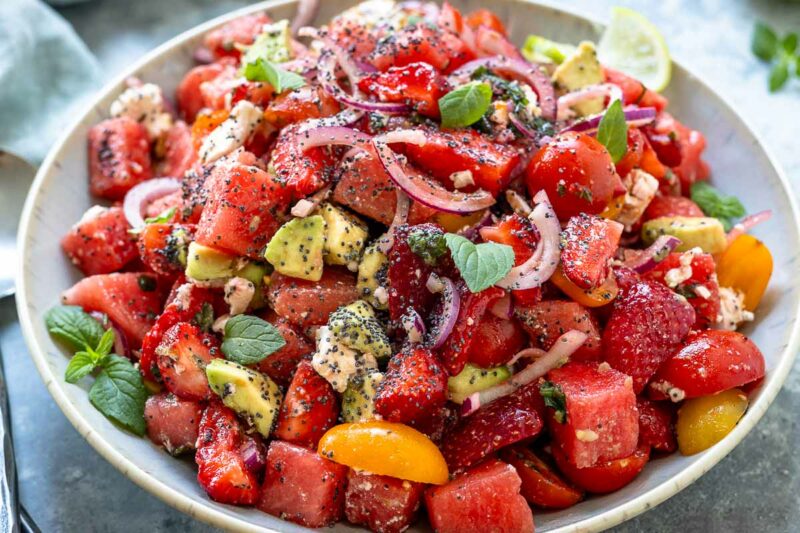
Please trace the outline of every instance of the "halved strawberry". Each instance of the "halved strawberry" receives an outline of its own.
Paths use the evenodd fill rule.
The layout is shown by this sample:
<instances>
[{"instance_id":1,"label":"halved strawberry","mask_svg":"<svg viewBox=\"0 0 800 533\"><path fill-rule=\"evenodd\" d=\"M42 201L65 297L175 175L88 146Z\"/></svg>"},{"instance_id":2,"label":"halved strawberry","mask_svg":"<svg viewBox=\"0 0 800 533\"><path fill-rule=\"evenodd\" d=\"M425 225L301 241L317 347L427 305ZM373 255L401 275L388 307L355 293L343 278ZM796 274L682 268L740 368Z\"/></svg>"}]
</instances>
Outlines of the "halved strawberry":
<instances>
[{"instance_id":1,"label":"halved strawberry","mask_svg":"<svg viewBox=\"0 0 800 533\"><path fill-rule=\"evenodd\" d=\"M339 404L335 392L329 383L315 371L310 362L306 360L300 362L285 396L274 432L274 436L279 439L306 447L316 448L318 441L326 431L336 424L339 412Z\"/></svg>"},{"instance_id":2,"label":"halved strawberry","mask_svg":"<svg viewBox=\"0 0 800 533\"><path fill-rule=\"evenodd\" d=\"M88 133L90 186L91 194L113 200L121 200L132 187L152 177L150 146L146 129L141 124L130 118L126 116L104 120L91 128Z\"/></svg>"},{"instance_id":3,"label":"halved strawberry","mask_svg":"<svg viewBox=\"0 0 800 533\"><path fill-rule=\"evenodd\" d=\"M212 500L222 503L241 505L253 505L258 501L259 487L255 474L248 469L239 451L245 437L243 429L234 412L221 404L214 402L207 407L201 420L195 459L198 466L197 480Z\"/></svg>"},{"instance_id":4,"label":"halved strawberry","mask_svg":"<svg viewBox=\"0 0 800 533\"><path fill-rule=\"evenodd\" d=\"M166 276L174 276L178 274L184 269L186 249L194 234L195 226L166 223L156 223L146 225L139 234L138 241L139 254L143 262L156 273Z\"/></svg>"},{"instance_id":5,"label":"halved strawberry","mask_svg":"<svg viewBox=\"0 0 800 533\"><path fill-rule=\"evenodd\" d=\"M322 188L328 182L328 175L334 163L334 159L325 147L314 147L304 151L299 141L301 135L296 124L283 129L278 137L271 156L271 166L274 171L276 180L282 185L293 201L304 198Z\"/></svg>"},{"instance_id":6,"label":"halved strawberry","mask_svg":"<svg viewBox=\"0 0 800 533\"><path fill-rule=\"evenodd\" d=\"M448 92L449 88L446 78L429 64L420 62L401 66L393 66L384 72L369 74L360 80L358 84L360 89L367 93L376 95L381 102L403 102L411 106L418 112L423 115L435 118L439 118L438 100Z\"/></svg>"},{"instance_id":7,"label":"halved strawberry","mask_svg":"<svg viewBox=\"0 0 800 533\"><path fill-rule=\"evenodd\" d=\"M276 274L272 274L268 297L272 308L277 314L296 326L303 327L326 324L331 313L341 306L354 302L360 296L356 287L356 280L353 274L343 269L326 266L321 279L316 282L298 279Z\"/></svg>"},{"instance_id":8,"label":"halved strawberry","mask_svg":"<svg viewBox=\"0 0 800 533\"><path fill-rule=\"evenodd\" d=\"M324 90L320 87L305 86L294 90L283 92L271 101L265 111L264 116L266 121L278 128L283 128L291 124L311 119L332 116L340 111L340 105Z\"/></svg>"},{"instance_id":9,"label":"halved strawberry","mask_svg":"<svg viewBox=\"0 0 800 533\"><path fill-rule=\"evenodd\" d=\"M175 456L194 450L199 432L200 423L205 407L199 402L181 399L170 393L161 393L148 398L145 405L144 416L147 426L147 432L151 441L157 445L163 446L168 453Z\"/></svg>"},{"instance_id":10,"label":"halved strawberry","mask_svg":"<svg viewBox=\"0 0 800 533\"><path fill-rule=\"evenodd\" d=\"M181 398L191 400L207 400L213 397L204 368L213 358L220 357L221 353L216 337L202 333L198 327L186 322L180 322L171 327L164 335L161 342L156 350L158 368L166 388Z\"/></svg>"},{"instance_id":11,"label":"halved strawberry","mask_svg":"<svg viewBox=\"0 0 800 533\"><path fill-rule=\"evenodd\" d=\"M433 268L429 265L419 256L412 251L407 241L412 230L443 233L439 226L432 224L422 224L415 226L403 225L395 227L393 244L388 254L389 265L388 269L389 291L388 299L389 315L392 320L399 320L407 311L410 306L422 316L426 316L435 298L434 294L429 291L426 285Z\"/></svg>"},{"instance_id":12,"label":"halved strawberry","mask_svg":"<svg viewBox=\"0 0 800 533\"><path fill-rule=\"evenodd\" d=\"M662 217L686 216L689 217L701 217L705 216L703 212L695 202L688 198L681 196L672 196L660 195L653 198L644 213L642 220L646 221Z\"/></svg>"},{"instance_id":13,"label":"halved strawberry","mask_svg":"<svg viewBox=\"0 0 800 533\"><path fill-rule=\"evenodd\" d=\"M297 367L299 362L314 352L315 346L299 329L284 318L279 318L274 312L270 311L261 317L274 325L280 333L286 344L280 349L259 362L256 367L259 371L266 374L279 385L288 386Z\"/></svg>"},{"instance_id":14,"label":"halved strawberry","mask_svg":"<svg viewBox=\"0 0 800 533\"><path fill-rule=\"evenodd\" d=\"M422 348L416 348L394 355L390 361L385 376L379 385L375 399L375 410L386 420L405 423L424 417L440 409L446 403L448 374L431 352Z\"/></svg>"},{"instance_id":15,"label":"halved strawberry","mask_svg":"<svg viewBox=\"0 0 800 533\"><path fill-rule=\"evenodd\" d=\"M641 397L636 399L639 415L639 443L650 446L655 450L662 452L671 453L677 449L675 426L676 406L671 402L656 402Z\"/></svg>"},{"instance_id":16,"label":"halved strawberry","mask_svg":"<svg viewBox=\"0 0 800 533\"><path fill-rule=\"evenodd\" d=\"M528 306L516 306L515 312L523 327L527 331L534 343L543 349L549 350L560 336L573 329L587 333L587 340L572 354L571 359L584 361L597 360L602 356L600 329L597 321L588 309L575 302L562 300L547 300Z\"/></svg>"},{"instance_id":17,"label":"halved strawberry","mask_svg":"<svg viewBox=\"0 0 800 533\"><path fill-rule=\"evenodd\" d=\"M602 336L603 349L606 360L612 367L633 377L635 393L640 393L661 364L675 353L695 322L695 312L686 300L660 283L651 280L643 279L628 269L618 269L616 279L621 290L613 305L613 309Z\"/></svg>"},{"instance_id":18,"label":"halved strawberry","mask_svg":"<svg viewBox=\"0 0 800 533\"><path fill-rule=\"evenodd\" d=\"M128 233L130 226L125 217L121 207L101 208L96 206L88 211L70 230L62 239L61 245L71 261L75 265L87 276L98 274L106 274L117 271L134 259L136 255L135 237Z\"/></svg>"},{"instance_id":19,"label":"halved strawberry","mask_svg":"<svg viewBox=\"0 0 800 533\"><path fill-rule=\"evenodd\" d=\"M608 263L616 252L624 226L620 223L596 216L581 214L570 218L566 228L561 235L561 264L562 270L566 277L576 285L586 290L594 288L603 283L608 276Z\"/></svg>"},{"instance_id":20,"label":"halved strawberry","mask_svg":"<svg viewBox=\"0 0 800 533\"><path fill-rule=\"evenodd\" d=\"M542 399L539 393L537 383L533 383L512 394L496 400L464 419L450 432L446 435L440 448L451 472L458 472L476 463L491 453L504 447L539 434L543 426L541 415L544 408Z\"/></svg>"}]
</instances>

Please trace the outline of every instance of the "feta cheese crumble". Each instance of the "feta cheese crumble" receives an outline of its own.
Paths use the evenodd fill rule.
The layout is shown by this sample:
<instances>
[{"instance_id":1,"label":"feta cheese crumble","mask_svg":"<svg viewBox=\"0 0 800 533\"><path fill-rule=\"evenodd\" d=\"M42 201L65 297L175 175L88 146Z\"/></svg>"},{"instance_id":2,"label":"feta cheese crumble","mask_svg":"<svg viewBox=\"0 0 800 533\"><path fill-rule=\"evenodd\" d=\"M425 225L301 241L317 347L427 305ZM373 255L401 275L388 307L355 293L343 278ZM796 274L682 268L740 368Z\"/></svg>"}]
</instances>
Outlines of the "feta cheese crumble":
<instances>
[{"instance_id":1,"label":"feta cheese crumble","mask_svg":"<svg viewBox=\"0 0 800 533\"><path fill-rule=\"evenodd\" d=\"M114 117L127 116L141 123L145 128L150 139L157 139L166 134L173 124L172 116L165 111L162 91L156 84L148 83L139 86L127 88L110 106L110 114Z\"/></svg>"},{"instance_id":2,"label":"feta cheese crumble","mask_svg":"<svg viewBox=\"0 0 800 533\"><path fill-rule=\"evenodd\" d=\"M246 100L241 100L232 109L229 117L213 130L204 140L199 151L201 162L205 164L213 162L243 146L254 133L263 120L263 110L259 107Z\"/></svg>"}]
</instances>

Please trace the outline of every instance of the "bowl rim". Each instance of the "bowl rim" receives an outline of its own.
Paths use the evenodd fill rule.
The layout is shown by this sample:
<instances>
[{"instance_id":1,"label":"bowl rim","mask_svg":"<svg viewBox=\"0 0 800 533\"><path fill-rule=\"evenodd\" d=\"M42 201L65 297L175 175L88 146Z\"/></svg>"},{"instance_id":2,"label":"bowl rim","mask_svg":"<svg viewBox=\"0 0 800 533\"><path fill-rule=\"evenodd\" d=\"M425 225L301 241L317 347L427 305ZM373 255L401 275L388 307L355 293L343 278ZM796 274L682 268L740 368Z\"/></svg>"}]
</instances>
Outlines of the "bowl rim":
<instances>
[{"instance_id":1,"label":"bowl rim","mask_svg":"<svg viewBox=\"0 0 800 533\"><path fill-rule=\"evenodd\" d=\"M18 244L16 305L20 324L27 348L51 396L73 426L101 456L140 487L174 508L213 526L240 531L277 531L256 525L242 517L228 514L204 504L199 504L191 498L170 488L167 484L136 465L118 451L98 433L66 395L59 377L54 375L46 361L44 348L39 344L33 325L33 321L27 301L25 258L28 254L29 232L37 198L43 183L74 132L96 107L98 102L117 90L123 81L154 60L173 51L186 42L234 18L251 13L293 4L297 0L265 0L219 16L186 30L153 49L108 82L91 98L53 146L38 170L25 202L17 236ZM596 531L611 527L649 510L679 492L698 479L732 451L760 420L781 389L791 369L800 345L800 322L794 320L787 344L760 395L731 433L709 450L697 461L655 487L597 515L556 528L553 532L579 531L583 532ZM788 201L792 220L800 227L800 213L785 172L761 137L725 96L713 89L704 78L673 58L673 63L718 98L724 108L741 122L763 152L774 171ZM556 7L539 0L515 0L521 4L531 4L537 7L570 16L603 28L606 22L585 15L572 8ZM800 297L794 315L800 317Z\"/></svg>"}]
</instances>

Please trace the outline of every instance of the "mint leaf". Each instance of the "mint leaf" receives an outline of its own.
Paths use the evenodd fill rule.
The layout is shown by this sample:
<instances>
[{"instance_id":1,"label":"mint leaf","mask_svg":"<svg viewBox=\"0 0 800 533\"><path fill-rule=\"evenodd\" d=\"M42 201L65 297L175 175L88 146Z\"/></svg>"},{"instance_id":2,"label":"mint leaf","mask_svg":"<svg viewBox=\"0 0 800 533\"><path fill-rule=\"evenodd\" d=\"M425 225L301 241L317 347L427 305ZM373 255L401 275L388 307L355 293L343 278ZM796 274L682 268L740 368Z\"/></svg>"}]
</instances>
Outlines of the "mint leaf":
<instances>
[{"instance_id":1,"label":"mint leaf","mask_svg":"<svg viewBox=\"0 0 800 533\"><path fill-rule=\"evenodd\" d=\"M77 306L57 306L52 308L45 313L45 324L49 333L66 344L73 350L77 351L96 347L104 333L104 329L98 321Z\"/></svg>"},{"instance_id":2,"label":"mint leaf","mask_svg":"<svg viewBox=\"0 0 800 533\"><path fill-rule=\"evenodd\" d=\"M781 45L785 53L789 55L793 55L797 48L798 42L798 35L795 33L788 33L781 41Z\"/></svg>"},{"instance_id":3,"label":"mint leaf","mask_svg":"<svg viewBox=\"0 0 800 533\"><path fill-rule=\"evenodd\" d=\"M492 88L487 82L472 81L451 91L438 100L442 121L442 127L451 128L466 127L480 120L491 104Z\"/></svg>"},{"instance_id":4,"label":"mint leaf","mask_svg":"<svg viewBox=\"0 0 800 533\"><path fill-rule=\"evenodd\" d=\"M702 181L698 181L693 184L690 191L691 199L699 206L706 216L713 217L720 220L727 231L732 227L732 219L740 218L746 214L746 210L739 200L734 196L725 195L706 182Z\"/></svg>"},{"instance_id":5,"label":"mint leaf","mask_svg":"<svg viewBox=\"0 0 800 533\"><path fill-rule=\"evenodd\" d=\"M225 325L224 337L221 349L227 359L243 365L249 365L259 362L285 345L285 341L278 330L271 324L257 317L249 315L237 315L230 318Z\"/></svg>"},{"instance_id":6,"label":"mint leaf","mask_svg":"<svg viewBox=\"0 0 800 533\"><path fill-rule=\"evenodd\" d=\"M100 356L105 356L109 354L114 345L115 339L115 334L113 329L107 329L103 334L100 340L97 345L96 349L89 351L94 351Z\"/></svg>"},{"instance_id":7,"label":"mint leaf","mask_svg":"<svg viewBox=\"0 0 800 533\"><path fill-rule=\"evenodd\" d=\"M176 211L177 207L172 207L165 210L155 217L144 218L144 222L147 224L166 223L171 221Z\"/></svg>"},{"instance_id":8,"label":"mint leaf","mask_svg":"<svg viewBox=\"0 0 800 533\"><path fill-rule=\"evenodd\" d=\"M64 379L68 383L73 384L92 372L102 359L98 357L97 352L91 351L79 351L72 357L65 371Z\"/></svg>"},{"instance_id":9,"label":"mint leaf","mask_svg":"<svg viewBox=\"0 0 800 533\"><path fill-rule=\"evenodd\" d=\"M769 76L769 92L775 92L784 86L788 80L789 74L789 68L788 61L784 58L772 67Z\"/></svg>"},{"instance_id":10,"label":"mint leaf","mask_svg":"<svg viewBox=\"0 0 800 533\"><path fill-rule=\"evenodd\" d=\"M274 89L276 93L280 93L286 90L293 90L306 85L306 80L298 74L284 70L278 66L266 60L259 58L253 63L247 63L243 69L243 75L250 81L259 81L269 83Z\"/></svg>"},{"instance_id":11,"label":"mint leaf","mask_svg":"<svg viewBox=\"0 0 800 533\"><path fill-rule=\"evenodd\" d=\"M490 287L506 276L513 266L515 258L513 249L509 246L490 242L476 245L464 237L447 232L445 239L454 262L471 292L477 293Z\"/></svg>"},{"instance_id":12,"label":"mint leaf","mask_svg":"<svg viewBox=\"0 0 800 533\"><path fill-rule=\"evenodd\" d=\"M597 135L597 140L605 146L611 156L614 163L619 162L625 154L627 150L627 132L628 128L621 102L617 99L608 107L599 124Z\"/></svg>"},{"instance_id":13,"label":"mint leaf","mask_svg":"<svg viewBox=\"0 0 800 533\"><path fill-rule=\"evenodd\" d=\"M98 375L89 392L90 402L102 413L108 418L135 434L140 436L144 435L146 428L144 417L144 406L148 395L139 372L128 359L112 354L105 363L103 369Z\"/></svg>"},{"instance_id":14,"label":"mint leaf","mask_svg":"<svg viewBox=\"0 0 800 533\"><path fill-rule=\"evenodd\" d=\"M751 42L751 49L754 55L765 61L771 61L776 55L778 48L778 39L776 33L768 26L761 22L757 22L755 26Z\"/></svg>"},{"instance_id":15,"label":"mint leaf","mask_svg":"<svg viewBox=\"0 0 800 533\"><path fill-rule=\"evenodd\" d=\"M559 386L549 381L545 381L540 384L539 389L541 395L544 401L545 406L555 410L554 419L559 423L565 423L567 414L566 398L563 392Z\"/></svg>"}]
</instances>

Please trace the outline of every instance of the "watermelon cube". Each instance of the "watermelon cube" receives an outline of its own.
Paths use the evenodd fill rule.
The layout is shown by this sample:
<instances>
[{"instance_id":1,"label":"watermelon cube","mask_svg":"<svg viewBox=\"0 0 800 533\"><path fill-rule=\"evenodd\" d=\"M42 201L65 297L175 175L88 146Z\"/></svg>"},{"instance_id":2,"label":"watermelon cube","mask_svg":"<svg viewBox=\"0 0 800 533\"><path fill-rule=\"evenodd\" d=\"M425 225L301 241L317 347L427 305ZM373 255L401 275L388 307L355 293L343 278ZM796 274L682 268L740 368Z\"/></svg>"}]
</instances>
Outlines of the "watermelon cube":
<instances>
[{"instance_id":1,"label":"watermelon cube","mask_svg":"<svg viewBox=\"0 0 800 533\"><path fill-rule=\"evenodd\" d=\"M490 459L444 485L430 488L424 496L430 522L437 533L470 533L475 532L518 533L534 531L533 514L525 499L520 495L521 480L514 467L495 459Z\"/></svg>"},{"instance_id":2,"label":"watermelon cube","mask_svg":"<svg viewBox=\"0 0 800 533\"><path fill-rule=\"evenodd\" d=\"M577 468L588 468L601 461L608 461L628 456L636 450L639 433L639 416L631 377L612 369L606 364L599 365L573 362L551 371L548 375L549 380L563 396L559 398L565 404L566 420L559 421L558 411L550 409L549 425L555 444Z\"/></svg>"},{"instance_id":3,"label":"watermelon cube","mask_svg":"<svg viewBox=\"0 0 800 533\"><path fill-rule=\"evenodd\" d=\"M62 247L72 263L86 275L105 274L117 271L137 257L136 238L129 233L130 226L126 219L121 207L104 208L96 206L89 209L64 237L61 242Z\"/></svg>"},{"instance_id":4,"label":"watermelon cube","mask_svg":"<svg viewBox=\"0 0 800 533\"><path fill-rule=\"evenodd\" d=\"M351 469L348 475L348 486L345 496L345 513L348 521L357 525L362 525L377 533L399 533L408 528L416 519L424 489L423 484L385 476L356 471Z\"/></svg>"},{"instance_id":5,"label":"watermelon cube","mask_svg":"<svg viewBox=\"0 0 800 533\"><path fill-rule=\"evenodd\" d=\"M179 455L184 452L194 451L198 437L200 422L204 409L203 404L199 402L181 399L170 393L161 393L148 398L145 405L144 416L146 422L148 436L154 444L164 447L166 451L172 455Z\"/></svg>"},{"instance_id":6,"label":"watermelon cube","mask_svg":"<svg viewBox=\"0 0 800 533\"><path fill-rule=\"evenodd\" d=\"M309 527L314 528L332 525L341 519L343 513L345 488L347 481L347 467L333 462L320 456L314 451L282 441L272 441L267 454L267 465L261 500L257 505L260 510L272 515Z\"/></svg>"}]
</instances>

